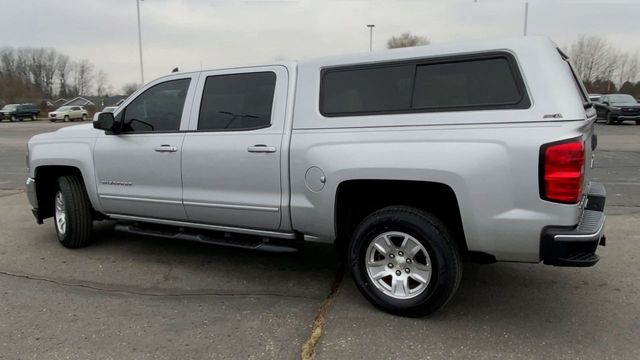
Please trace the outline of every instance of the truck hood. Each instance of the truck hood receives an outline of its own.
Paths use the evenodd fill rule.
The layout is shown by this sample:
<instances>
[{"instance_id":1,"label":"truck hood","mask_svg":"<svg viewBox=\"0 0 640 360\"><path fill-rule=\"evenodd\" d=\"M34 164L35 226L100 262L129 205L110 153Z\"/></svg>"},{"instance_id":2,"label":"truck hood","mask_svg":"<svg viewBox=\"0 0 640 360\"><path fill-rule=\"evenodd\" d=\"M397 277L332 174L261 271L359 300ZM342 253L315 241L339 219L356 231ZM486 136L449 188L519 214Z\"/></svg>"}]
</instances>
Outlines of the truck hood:
<instances>
[{"instance_id":1,"label":"truck hood","mask_svg":"<svg viewBox=\"0 0 640 360\"><path fill-rule=\"evenodd\" d=\"M65 127L52 132L46 133L41 134L33 136L29 141L29 143L42 141L47 142L54 142L58 141L63 142L69 139L90 138L97 138L101 131L93 128L93 124L89 123L90 124L84 124Z\"/></svg>"},{"instance_id":2,"label":"truck hood","mask_svg":"<svg viewBox=\"0 0 640 360\"><path fill-rule=\"evenodd\" d=\"M97 131L97 130L93 128L93 123L88 123L90 124L85 124L70 126L61 128L56 131L57 132L76 131L85 131L90 130L98 132Z\"/></svg>"}]
</instances>

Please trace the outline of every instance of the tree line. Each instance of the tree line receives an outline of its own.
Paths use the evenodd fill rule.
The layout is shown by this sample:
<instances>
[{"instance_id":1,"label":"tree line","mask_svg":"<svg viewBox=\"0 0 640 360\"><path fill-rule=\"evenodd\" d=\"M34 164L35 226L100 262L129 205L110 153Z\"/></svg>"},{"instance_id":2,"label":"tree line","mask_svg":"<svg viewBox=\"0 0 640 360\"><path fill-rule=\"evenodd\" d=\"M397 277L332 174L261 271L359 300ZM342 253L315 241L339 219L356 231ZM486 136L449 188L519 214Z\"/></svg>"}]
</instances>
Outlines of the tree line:
<instances>
[{"instance_id":1,"label":"tree line","mask_svg":"<svg viewBox=\"0 0 640 360\"><path fill-rule=\"evenodd\" d=\"M568 47L568 54L575 69L590 93L626 93L640 99L640 59L638 54L618 49L603 37L582 35Z\"/></svg>"},{"instance_id":2,"label":"tree line","mask_svg":"<svg viewBox=\"0 0 640 360\"><path fill-rule=\"evenodd\" d=\"M73 60L67 55L51 48L11 47L2 47L0 51L0 103L38 102L43 99L70 98L81 95L92 95L103 96L112 91L106 73L101 70L96 70L94 65L88 59Z\"/></svg>"}]
</instances>

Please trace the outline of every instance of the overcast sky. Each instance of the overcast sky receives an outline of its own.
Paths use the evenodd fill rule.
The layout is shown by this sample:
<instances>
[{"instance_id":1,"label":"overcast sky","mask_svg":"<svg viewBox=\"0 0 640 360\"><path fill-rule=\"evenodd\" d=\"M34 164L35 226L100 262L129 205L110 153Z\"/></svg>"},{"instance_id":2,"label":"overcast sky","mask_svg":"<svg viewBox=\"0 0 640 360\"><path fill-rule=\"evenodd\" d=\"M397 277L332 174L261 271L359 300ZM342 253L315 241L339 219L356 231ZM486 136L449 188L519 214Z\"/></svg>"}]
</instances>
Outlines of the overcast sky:
<instances>
[{"instance_id":1,"label":"overcast sky","mask_svg":"<svg viewBox=\"0 0 640 360\"><path fill-rule=\"evenodd\" d=\"M141 4L145 82L164 75L177 66L183 71L211 68L284 59L298 59L328 55L368 51L369 34L365 24L375 24L373 47L382 50L388 38L406 31L429 37L433 43L506 36L521 36L523 31L524 1L517 0L327 0L145 0ZM85 58L107 73L111 84L117 93L125 83L140 81L137 33L136 0L0 0L0 13L3 19L0 31L0 46L52 47L77 59ZM548 35L560 45L569 44L581 34L596 34L607 38L618 48L640 53L640 0L557 0L529 0L529 34Z\"/></svg>"}]
</instances>

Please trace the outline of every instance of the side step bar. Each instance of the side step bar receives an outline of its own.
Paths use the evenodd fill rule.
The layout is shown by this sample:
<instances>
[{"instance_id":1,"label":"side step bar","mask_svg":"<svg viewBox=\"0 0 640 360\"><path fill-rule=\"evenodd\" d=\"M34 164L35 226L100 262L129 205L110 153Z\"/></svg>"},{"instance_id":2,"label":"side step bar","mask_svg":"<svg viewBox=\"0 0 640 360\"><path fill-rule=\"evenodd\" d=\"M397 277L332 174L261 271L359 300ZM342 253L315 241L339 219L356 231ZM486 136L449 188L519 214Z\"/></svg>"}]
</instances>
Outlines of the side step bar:
<instances>
[{"instance_id":1,"label":"side step bar","mask_svg":"<svg viewBox=\"0 0 640 360\"><path fill-rule=\"evenodd\" d=\"M231 247L269 252L274 253L290 253L299 251L297 247L279 242L276 242L269 238L264 237L242 236L235 237L228 233L219 233L208 235L198 233L190 232L183 228L179 228L174 230L168 229L143 228L132 224L116 223L115 230L121 232L138 235L152 236L169 239L176 239Z\"/></svg>"}]
</instances>

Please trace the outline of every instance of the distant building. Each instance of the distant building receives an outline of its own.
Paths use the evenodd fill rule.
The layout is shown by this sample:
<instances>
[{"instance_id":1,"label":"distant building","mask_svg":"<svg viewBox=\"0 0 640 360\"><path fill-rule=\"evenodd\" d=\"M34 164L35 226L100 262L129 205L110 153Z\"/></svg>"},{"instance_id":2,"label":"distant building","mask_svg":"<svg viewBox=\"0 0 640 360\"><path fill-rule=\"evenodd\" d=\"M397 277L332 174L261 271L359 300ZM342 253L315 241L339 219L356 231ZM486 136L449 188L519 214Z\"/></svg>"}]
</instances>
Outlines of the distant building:
<instances>
[{"instance_id":1,"label":"distant building","mask_svg":"<svg viewBox=\"0 0 640 360\"><path fill-rule=\"evenodd\" d=\"M79 96L71 100L65 102L60 106L74 106L95 107L101 109L107 106L117 106L121 104L128 97L124 95L116 95L114 96L97 97L95 96Z\"/></svg>"}]
</instances>

